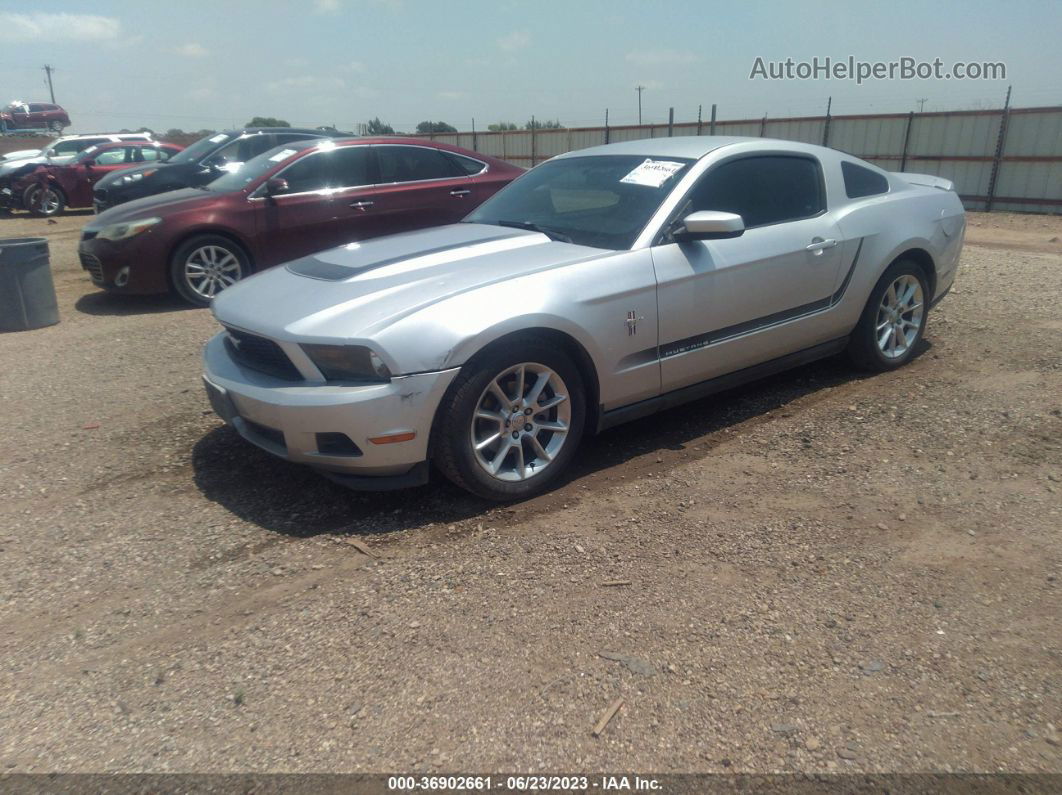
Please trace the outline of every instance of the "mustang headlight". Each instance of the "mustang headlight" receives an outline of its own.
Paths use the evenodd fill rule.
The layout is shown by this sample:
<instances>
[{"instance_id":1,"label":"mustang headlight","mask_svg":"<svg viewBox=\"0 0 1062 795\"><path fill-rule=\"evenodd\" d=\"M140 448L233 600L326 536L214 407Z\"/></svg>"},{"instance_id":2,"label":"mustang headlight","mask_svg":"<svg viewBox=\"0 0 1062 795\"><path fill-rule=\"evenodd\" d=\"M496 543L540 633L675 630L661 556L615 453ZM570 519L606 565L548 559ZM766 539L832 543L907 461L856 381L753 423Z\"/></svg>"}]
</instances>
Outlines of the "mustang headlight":
<instances>
[{"instance_id":1,"label":"mustang headlight","mask_svg":"<svg viewBox=\"0 0 1062 795\"><path fill-rule=\"evenodd\" d=\"M109 225L100 230L97 236L103 239L115 241L131 238L145 231L162 220L159 216L127 222Z\"/></svg>"},{"instance_id":2,"label":"mustang headlight","mask_svg":"<svg viewBox=\"0 0 1062 795\"><path fill-rule=\"evenodd\" d=\"M391 373L381 358L371 349L361 346L335 345L303 344L301 347L328 381L352 381L364 383L383 383L391 380Z\"/></svg>"}]
</instances>

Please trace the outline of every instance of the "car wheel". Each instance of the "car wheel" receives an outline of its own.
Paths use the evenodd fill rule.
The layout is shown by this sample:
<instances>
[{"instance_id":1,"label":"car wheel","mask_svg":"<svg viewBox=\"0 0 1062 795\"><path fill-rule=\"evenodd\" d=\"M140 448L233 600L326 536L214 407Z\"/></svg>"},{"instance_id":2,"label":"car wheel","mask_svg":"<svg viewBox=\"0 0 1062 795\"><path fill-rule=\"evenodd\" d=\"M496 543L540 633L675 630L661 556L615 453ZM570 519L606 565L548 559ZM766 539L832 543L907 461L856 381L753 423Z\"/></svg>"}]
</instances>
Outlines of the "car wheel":
<instances>
[{"instance_id":1,"label":"car wheel","mask_svg":"<svg viewBox=\"0 0 1062 795\"><path fill-rule=\"evenodd\" d=\"M23 205L36 217L49 217L60 214L65 206L65 198L61 190L52 185L35 185L28 188L23 196Z\"/></svg>"},{"instance_id":2,"label":"car wheel","mask_svg":"<svg viewBox=\"0 0 1062 795\"><path fill-rule=\"evenodd\" d=\"M228 238L217 235L201 235L187 241L176 250L171 261L171 280L178 294L187 301L198 306L208 306L215 295L249 275L251 271L249 258L241 247Z\"/></svg>"},{"instance_id":3,"label":"car wheel","mask_svg":"<svg viewBox=\"0 0 1062 795\"><path fill-rule=\"evenodd\" d=\"M875 286L849 342L848 351L850 357L859 367L878 372L899 368L910 360L923 335L928 316L928 281L922 267L911 260L898 260L887 269Z\"/></svg>"},{"instance_id":4,"label":"car wheel","mask_svg":"<svg viewBox=\"0 0 1062 795\"><path fill-rule=\"evenodd\" d=\"M56 133L61 133L63 126L61 122L57 120L52 120L48 126L50 130Z\"/></svg>"},{"instance_id":5,"label":"car wheel","mask_svg":"<svg viewBox=\"0 0 1062 795\"><path fill-rule=\"evenodd\" d=\"M570 358L555 347L532 339L512 343L473 359L450 387L439 408L433 457L436 465L455 484L485 498L500 501L524 499L545 491L560 477L578 448L586 414L583 380Z\"/></svg>"}]
</instances>

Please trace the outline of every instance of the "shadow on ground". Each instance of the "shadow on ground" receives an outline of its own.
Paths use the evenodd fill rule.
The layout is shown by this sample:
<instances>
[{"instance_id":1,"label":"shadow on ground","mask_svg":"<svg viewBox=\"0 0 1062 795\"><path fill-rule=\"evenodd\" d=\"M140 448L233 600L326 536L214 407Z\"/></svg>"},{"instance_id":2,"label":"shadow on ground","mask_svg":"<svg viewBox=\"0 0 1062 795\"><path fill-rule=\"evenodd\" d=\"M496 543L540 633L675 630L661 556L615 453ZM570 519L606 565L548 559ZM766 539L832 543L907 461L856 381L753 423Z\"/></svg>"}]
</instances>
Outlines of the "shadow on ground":
<instances>
[{"instance_id":1,"label":"shadow on ground","mask_svg":"<svg viewBox=\"0 0 1062 795\"><path fill-rule=\"evenodd\" d=\"M152 295L122 295L99 291L81 296L75 303L75 309L84 314L100 316L111 316L151 314L197 309L189 304L170 294Z\"/></svg>"},{"instance_id":2,"label":"shadow on ground","mask_svg":"<svg viewBox=\"0 0 1062 795\"><path fill-rule=\"evenodd\" d=\"M482 516L498 506L475 497L453 486L435 472L429 485L405 491L372 493L355 492L334 484L307 468L279 460L243 440L227 425L207 433L193 448L194 482L205 497L220 504L240 518L271 531L302 537L326 533L382 534ZM757 419L809 395L866 377L841 357L834 357L609 430L598 437L587 438L568 476L557 488L563 493L568 485L624 464L653 451L682 450L693 441ZM671 456L660 462L648 457L626 475L646 470L664 471L687 460ZM924 340L917 355L923 355L931 347ZM711 441L703 455L711 456Z\"/></svg>"}]
</instances>

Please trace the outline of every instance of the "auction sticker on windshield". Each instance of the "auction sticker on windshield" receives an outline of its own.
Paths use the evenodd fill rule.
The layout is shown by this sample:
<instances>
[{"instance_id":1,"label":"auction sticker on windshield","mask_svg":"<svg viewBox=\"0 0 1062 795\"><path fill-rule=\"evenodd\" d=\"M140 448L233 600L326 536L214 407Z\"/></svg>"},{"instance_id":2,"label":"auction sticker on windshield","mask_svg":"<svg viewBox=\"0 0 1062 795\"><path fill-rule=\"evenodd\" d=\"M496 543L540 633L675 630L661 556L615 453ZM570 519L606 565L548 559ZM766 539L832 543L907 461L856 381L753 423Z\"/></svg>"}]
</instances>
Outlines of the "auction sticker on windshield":
<instances>
[{"instance_id":1,"label":"auction sticker on windshield","mask_svg":"<svg viewBox=\"0 0 1062 795\"><path fill-rule=\"evenodd\" d=\"M659 161L646 158L646 160L621 179L620 183L634 184L658 188L685 165L684 163L669 161Z\"/></svg>"},{"instance_id":2,"label":"auction sticker on windshield","mask_svg":"<svg viewBox=\"0 0 1062 795\"><path fill-rule=\"evenodd\" d=\"M293 149L284 149L270 157L269 160L274 162L278 162L283 160L290 156L297 151Z\"/></svg>"},{"instance_id":3,"label":"auction sticker on windshield","mask_svg":"<svg viewBox=\"0 0 1062 795\"><path fill-rule=\"evenodd\" d=\"M224 133L221 133L216 135L209 139L211 143L218 143L227 139L228 135Z\"/></svg>"}]
</instances>

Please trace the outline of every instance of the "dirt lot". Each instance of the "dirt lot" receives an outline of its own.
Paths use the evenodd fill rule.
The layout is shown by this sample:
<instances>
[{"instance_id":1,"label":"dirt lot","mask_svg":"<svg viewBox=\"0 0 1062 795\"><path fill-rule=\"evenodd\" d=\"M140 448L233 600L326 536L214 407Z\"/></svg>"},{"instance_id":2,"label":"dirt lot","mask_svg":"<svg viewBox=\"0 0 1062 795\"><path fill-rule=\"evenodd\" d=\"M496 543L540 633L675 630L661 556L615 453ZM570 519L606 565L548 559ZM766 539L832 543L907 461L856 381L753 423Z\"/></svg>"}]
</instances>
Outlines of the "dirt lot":
<instances>
[{"instance_id":1,"label":"dirt lot","mask_svg":"<svg viewBox=\"0 0 1062 795\"><path fill-rule=\"evenodd\" d=\"M609 432L586 446L572 480L548 496L507 508L490 507L442 483L399 494L353 494L250 447L211 415L199 383L199 347L216 330L210 314L163 299L123 299L100 294L76 265L75 246L83 215L52 224L23 217L0 217L0 237L42 234L49 237L62 317L57 327L0 336L0 660L0 769L8 771L700 771L1062 771L1062 585L1062 218L973 215L957 290L931 315L926 349L907 369L869 379L832 360ZM599 738L590 731L609 703L622 696L624 705Z\"/></svg>"}]
</instances>

